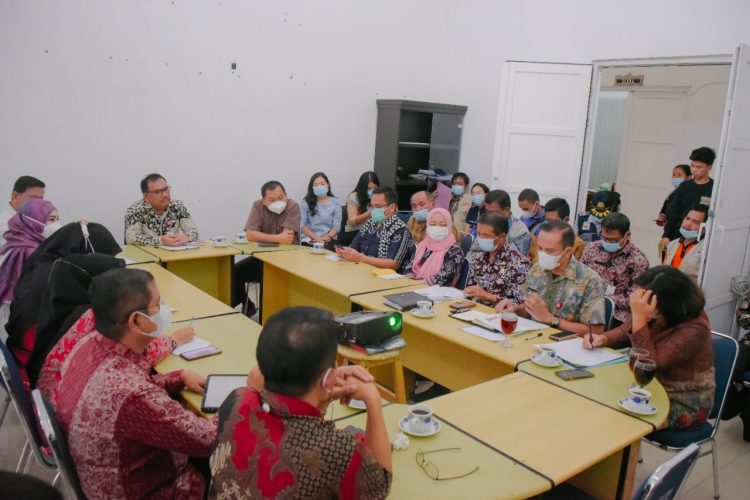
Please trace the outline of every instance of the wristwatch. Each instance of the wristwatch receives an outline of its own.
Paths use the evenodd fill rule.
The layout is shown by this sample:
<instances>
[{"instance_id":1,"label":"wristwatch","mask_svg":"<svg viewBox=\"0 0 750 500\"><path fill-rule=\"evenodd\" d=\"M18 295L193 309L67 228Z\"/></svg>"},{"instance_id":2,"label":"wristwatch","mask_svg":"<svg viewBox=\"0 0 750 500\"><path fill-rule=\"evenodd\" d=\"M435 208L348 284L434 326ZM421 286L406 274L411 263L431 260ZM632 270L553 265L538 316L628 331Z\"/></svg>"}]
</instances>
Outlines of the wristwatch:
<instances>
[{"instance_id":1,"label":"wristwatch","mask_svg":"<svg viewBox=\"0 0 750 500\"><path fill-rule=\"evenodd\" d=\"M552 319L550 325L551 326L556 328L559 327L560 323L560 319L558 316L554 315L553 314Z\"/></svg>"}]
</instances>

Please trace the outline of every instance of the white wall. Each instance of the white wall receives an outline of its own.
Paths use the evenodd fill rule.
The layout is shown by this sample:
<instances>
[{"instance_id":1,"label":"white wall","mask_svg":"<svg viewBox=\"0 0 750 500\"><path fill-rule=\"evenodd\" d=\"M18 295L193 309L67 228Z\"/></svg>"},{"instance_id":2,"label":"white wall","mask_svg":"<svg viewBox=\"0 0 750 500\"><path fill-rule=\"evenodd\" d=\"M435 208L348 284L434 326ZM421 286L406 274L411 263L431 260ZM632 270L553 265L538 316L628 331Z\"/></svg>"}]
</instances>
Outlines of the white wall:
<instances>
[{"instance_id":1,"label":"white wall","mask_svg":"<svg viewBox=\"0 0 750 500\"><path fill-rule=\"evenodd\" d=\"M339 197L351 189L360 171L372 168L377 98L403 98L468 105L460 166L475 179L490 181L500 70L505 59L587 63L594 59L727 53L748 37L746 21L750 18L750 4L743 1L605 1L550 2L542 0L474 1L425 0L364 2L320 1L174 0L66 0L0 0L0 193L8 193L16 176L29 173L48 181L48 198L57 204L66 220L82 217L103 222L119 236L125 207L139 196L137 182L147 172L160 170L174 187L173 196L185 200L205 237L232 233L240 228L262 182L273 177L285 182L291 195L300 198L310 173L321 168L327 172ZM231 73L230 62L237 62L237 72Z\"/></svg>"}]
</instances>

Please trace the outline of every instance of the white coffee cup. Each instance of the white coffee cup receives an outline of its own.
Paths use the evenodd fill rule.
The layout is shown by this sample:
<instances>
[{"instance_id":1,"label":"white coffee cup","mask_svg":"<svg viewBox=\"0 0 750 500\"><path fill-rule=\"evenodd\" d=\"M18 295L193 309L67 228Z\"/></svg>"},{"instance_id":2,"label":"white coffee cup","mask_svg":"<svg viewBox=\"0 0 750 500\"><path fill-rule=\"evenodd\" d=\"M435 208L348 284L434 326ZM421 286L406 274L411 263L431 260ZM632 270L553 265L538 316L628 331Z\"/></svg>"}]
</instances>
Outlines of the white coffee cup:
<instances>
[{"instance_id":1,"label":"white coffee cup","mask_svg":"<svg viewBox=\"0 0 750 500\"><path fill-rule=\"evenodd\" d=\"M237 242L246 242L246 234L243 232L239 232L234 234L234 240Z\"/></svg>"},{"instance_id":2,"label":"white coffee cup","mask_svg":"<svg viewBox=\"0 0 750 500\"><path fill-rule=\"evenodd\" d=\"M648 390L638 387L634 387L629 389L630 394L630 398L633 403L638 406L647 406L650 402L649 398L653 395Z\"/></svg>"},{"instance_id":3,"label":"white coffee cup","mask_svg":"<svg viewBox=\"0 0 750 500\"><path fill-rule=\"evenodd\" d=\"M316 241L312 243L313 251L315 253L323 253L325 252L324 245L322 242Z\"/></svg>"},{"instance_id":4,"label":"white coffee cup","mask_svg":"<svg viewBox=\"0 0 750 500\"><path fill-rule=\"evenodd\" d=\"M422 313L430 313L432 310L433 303L431 301L427 300L421 300L423 301L418 301L416 305L417 305L418 310Z\"/></svg>"},{"instance_id":5,"label":"white coffee cup","mask_svg":"<svg viewBox=\"0 0 750 500\"><path fill-rule=\"evenodd\" d=\"M557 357L555 349L550 346L542 345L537 348L539 349L538 358L541 361L545 363L552 363L556 361Z\"/></svg>"},{"instance_id":6,"label":"white coffee cup","mask_svg":"<svg viewBox=\"0 0 750 500\"><path fill-rule=\"evenodd\" d=\"M409 428L413 431L419 433L425 433L430 432L433 428L433 424L432 420L433 410L430 406L423 404L416 404L409 407L408 411L409 415Z\"/></svg>"},{"instance_id":7,"label":"white coffee cup","mask_svg":"<svg viewBox=\"0 0 750 500\"><path fill-rule=\"evenodd\" d=\"M223 236L214 236L216 237L212 238L213 246L218 247L227 246L227 242L225 237Z\"/></svg>"}]
</instances>

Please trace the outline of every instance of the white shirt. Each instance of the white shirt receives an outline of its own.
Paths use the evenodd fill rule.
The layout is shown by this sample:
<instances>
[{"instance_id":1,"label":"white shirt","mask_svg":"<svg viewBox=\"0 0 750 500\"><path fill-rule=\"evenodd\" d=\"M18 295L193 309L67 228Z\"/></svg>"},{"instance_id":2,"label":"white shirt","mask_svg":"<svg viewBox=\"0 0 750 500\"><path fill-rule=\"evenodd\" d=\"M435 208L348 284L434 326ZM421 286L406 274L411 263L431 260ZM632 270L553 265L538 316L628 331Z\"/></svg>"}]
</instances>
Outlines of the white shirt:
<instances>
[{"instance_id":1,"label":"white shirt","mask_svg":"<svg viewBox=\"0 0 750 500\"><path fill-rule=\"evenodd\" d=\"M10 219L17 213L10 205L6 209L0 212L0 246L4 245L5 243L4 233L8 231L8 223Z\"/></svg>"}]
</instances>

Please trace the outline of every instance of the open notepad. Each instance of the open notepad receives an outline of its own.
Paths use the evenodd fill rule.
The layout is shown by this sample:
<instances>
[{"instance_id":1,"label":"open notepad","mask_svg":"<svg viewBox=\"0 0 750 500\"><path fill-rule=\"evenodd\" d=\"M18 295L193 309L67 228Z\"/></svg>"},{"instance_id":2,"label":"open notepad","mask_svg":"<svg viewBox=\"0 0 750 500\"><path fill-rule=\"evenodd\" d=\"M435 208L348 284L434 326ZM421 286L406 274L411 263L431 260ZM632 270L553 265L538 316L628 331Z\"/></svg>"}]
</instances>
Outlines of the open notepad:
<instances>
[{"instance_id":1,"label":"open notepad","mask_svg":"<svg viewBox=\"0 0 750 500\"><path fill-rule=\"evenodd\" d=\"M454 318L471 323L500 332L502 332L501 323L501 313L489 314L474 310L470 310L452 315ZM532 331L546 329L550 326L525 318L519 316L516 329L512 335L515 335Z\"/></svg>"},{"instance_id":2,"label":"open notepad","mask_svg":"<svg viewBox=\"0 0 750 500\"><path fill-rule=\"evenodd\" d=\"M592 350L583 347L581 337L563 341L552 344L545 344L545 346L554 348L558 357L569 364L580 367L590 367L610 363L616 360L622 359L626 356L618 352L605 348L600 348ZM536 343L535 348L540 346Z\"/></svg>"},{"instance_id":3,"label":"open notepad","mask_svg":"<svg viewBox=\"0 0 750 500\"><path fill-rule=\"evenodd\" d=\"M190 245L170 246L162 245L158 247L161 249L172 251L181 251L188 250L197 249L200 247L197 245Z\"/></svg>"},{"instance_id":4,"label":"open notepad","mask_svg":"<svg viewBox=\"0 0 750 500\"><path fill-rule=\"evenodd\" d=\"M202 348L210 346L211 344L208 340L202 339L196 336L190 341L175 348L172 352L172 354L178 356L183 353L193 350Z\"/></svg>"}]
</instances>

